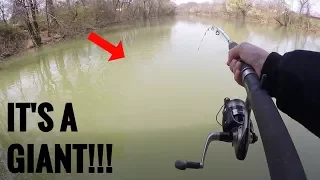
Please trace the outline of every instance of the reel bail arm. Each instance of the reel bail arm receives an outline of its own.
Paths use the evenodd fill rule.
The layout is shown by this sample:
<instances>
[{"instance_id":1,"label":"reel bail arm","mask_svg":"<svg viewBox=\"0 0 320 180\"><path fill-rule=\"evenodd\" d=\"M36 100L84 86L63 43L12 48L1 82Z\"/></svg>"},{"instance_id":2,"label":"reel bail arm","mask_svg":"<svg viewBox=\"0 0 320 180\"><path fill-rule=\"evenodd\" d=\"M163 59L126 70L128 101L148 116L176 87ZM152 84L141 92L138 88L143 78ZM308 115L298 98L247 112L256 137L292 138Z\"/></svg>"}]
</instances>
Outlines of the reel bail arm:
<instances>
[{"instance_id":1,"label":"reel bail arm","mask_svg":"<svg viewBox=\"0 0 320 180\"><path fill-rule=\"evenodd\" d=\"M178 159L175 163L175 167L180 170L186 170L187 168L192 169L200 169L204 168L204 164L207 151L209 146L212 141L221 141L231 143L235 150L236 157L240 160L244 160L248 151L248 147L249 143L254 143L259 139L254 132L252 127L252 123L249 117L249 111L246 105L243 101L239 99L235 99L231 100L228 98L224 98L224 105L222 122L223 132L212 132L208 134L204 147L201 160L200 162L184 161Z\"/></svg>"}]
</instances>

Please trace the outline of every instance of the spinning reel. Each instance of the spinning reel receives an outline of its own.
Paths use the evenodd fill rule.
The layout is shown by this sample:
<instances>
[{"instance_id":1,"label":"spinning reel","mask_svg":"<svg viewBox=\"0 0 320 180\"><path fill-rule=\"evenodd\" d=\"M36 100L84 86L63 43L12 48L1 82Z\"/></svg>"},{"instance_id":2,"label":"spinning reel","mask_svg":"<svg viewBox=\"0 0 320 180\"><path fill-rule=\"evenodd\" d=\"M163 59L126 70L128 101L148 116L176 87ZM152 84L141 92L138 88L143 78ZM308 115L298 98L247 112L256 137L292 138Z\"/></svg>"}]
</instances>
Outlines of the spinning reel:
<instances>
[{"instance_id":1,"label":"spinning reel","mask_svg":"<svg viewBox=\"0 0 320 180\"><path fill-rule=\"evenodd\" d=\"M223 132L211 132L207 137L202 155L201 161L199 162L182 161L180 160L176 161L175 166L177 169L184 170L188 168L193 169L200 169L204 168L204 162L209 144L213 141L221 141L231 143L234 148L236 157L239 160L245 160L248 150L249 144L254 144L258 139L257 135L255 134L250 116L251 108L253 109L257 121L268 164L271 180L306 180L307 178L303 167L288 131L279 113L277 108L269 95L263 88L264 76L260 79L252 67L239 59L242 63L241 72L242 78L242 82L247 93L247 98L245 102L239 99L233 99L225 98L223 104L216 117L216 121L218 115L223 107L222 116L222 125L217 121L222 127ZM213 26L208 28L204 35L205 36L208 31L214 31L216 35L222 34L228 43L229 50L239 45L231 39L220 27ZM277 148L280 144L282 148Z\"/></svg>"},{"instance_id":2,"label":"spinning reel","mask_svg":"<svg viewBox=\"0 0 320 180\"><path fill-rule=\"evenodd\" d=\"M223 107L222 116L223 114L222 121L222 126L223 132L211 132L207 137L204 147L202 157L200 162L182 161L178 159L175 163L175 167L180 170L184 170L188 168L193 169L201 169L204 167L204 163L207 151L209 144L213 141L221 141L231 143L235 150L236 158L239 160L244 160L246 157L249 145L255 143L258 139L257 135L255 134L250 116L251 109L250 109L248 101L245 102L239 99L234 99L230 100L229 98L225 98L224 103L217 115L216 118Z\"/></svg>"}]
</instances>

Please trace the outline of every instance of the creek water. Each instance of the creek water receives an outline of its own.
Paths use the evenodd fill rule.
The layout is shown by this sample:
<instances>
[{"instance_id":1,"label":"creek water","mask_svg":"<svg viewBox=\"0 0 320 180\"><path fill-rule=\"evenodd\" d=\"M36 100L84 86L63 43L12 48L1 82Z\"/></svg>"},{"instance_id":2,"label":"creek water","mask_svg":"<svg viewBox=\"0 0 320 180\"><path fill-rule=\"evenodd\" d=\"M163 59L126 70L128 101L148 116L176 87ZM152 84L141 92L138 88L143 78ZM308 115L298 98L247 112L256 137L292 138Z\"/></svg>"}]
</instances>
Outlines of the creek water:
<instances>
[{"instance_id":1,"label":"creek water","mask_svg":"<svg viewBox=\"0 0 320 180\"><path fill-rule=\"evenodd\" d=\"M234 21L190 16L176 16L178 17L154 20L110 27L104 32L97 32L114 44L122 40L126 57L121 60L108 62L109 54L84 38L46 46L36 51L23 53L1 64L0 79L0 139L1 161L0 165L1 179L116 179L120 180L131 179L204 179L270 179L265 156L261 140L249 147L248 155L245 161L237 161L231 144L219 142L212 143L209 149L204 169L196 170L178 171L174 166L175 159L200 160L204 141L209 132L223 130L215 120L215 116L222 104L225 97L245 99L245 90L234 82L232 74L226 64L228 51L226 39L211 32L207 33L198 51L198 47L206 29L214 24L222 28L237 42L248 41L267 50L282 53L296 49L303 49L320 51L320 37L293 30ZM113 174L64 174L11 174L7 169L7 149L12 143L35 144L37 150L41 144L48 144L53 153L54 144L85 144L110 143L114 145L112 160ZM54 122L54 130L46 133L40 131L37 125L43 119L37 114L27 112L27 132L7 132L7 102L50 102L55 110L49 113ZM299 154L309 179L318 179L320 162L320 140L285 114L281 113ZM73 103L78 132L59 132L64 106L68 101ZM84 157L84 172L89 165L88 158ZM72 161L75 167L77 157L73 156ZM254 121L256 131L259 137L259 132ZM19 123L16 119L15 123L18 128ZM19 117L18 111L15 117Z\"/></svg>"}]
</instances>

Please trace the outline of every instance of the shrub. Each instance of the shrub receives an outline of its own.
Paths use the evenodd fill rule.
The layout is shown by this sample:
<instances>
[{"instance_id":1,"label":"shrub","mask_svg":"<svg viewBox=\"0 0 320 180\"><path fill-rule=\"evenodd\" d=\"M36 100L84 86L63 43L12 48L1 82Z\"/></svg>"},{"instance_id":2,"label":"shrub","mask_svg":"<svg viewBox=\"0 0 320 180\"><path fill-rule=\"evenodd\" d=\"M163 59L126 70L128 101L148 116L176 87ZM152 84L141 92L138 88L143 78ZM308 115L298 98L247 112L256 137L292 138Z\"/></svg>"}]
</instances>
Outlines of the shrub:
<instances>
[{"instance_id":1,"label":"shrub","mask_svg":"<svg viewBox=\"0 0 320 180\"><path fill-rule=\"evenodd\" d=\"M24 47L27 36L23 32L11 25L5 24L0 24L0 59L11 55L15 53L20 49Z\"/></svg>"}]
</instances>

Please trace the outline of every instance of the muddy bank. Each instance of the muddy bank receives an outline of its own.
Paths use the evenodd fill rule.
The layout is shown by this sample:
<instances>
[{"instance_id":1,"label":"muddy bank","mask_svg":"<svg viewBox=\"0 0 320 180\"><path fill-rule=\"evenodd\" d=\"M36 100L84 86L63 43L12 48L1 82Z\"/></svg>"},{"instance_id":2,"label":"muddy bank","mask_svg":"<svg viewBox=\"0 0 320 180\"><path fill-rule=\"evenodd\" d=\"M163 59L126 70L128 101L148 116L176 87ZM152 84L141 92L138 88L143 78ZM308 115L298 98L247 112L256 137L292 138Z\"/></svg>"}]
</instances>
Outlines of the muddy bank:
<instances>
[{"instance_id":1,"label":"muddy bank","mask_svg":"<svg viewBox=\"0 0 320 180\"><path fill-rule=\"evenodd\" d=\"M10 57L24 52L31 49L36 48L33 43L32 39L28 38L29 39L20 40L20 48L17 49L13 51L5 51L0 55L0 62L2 62L6 60L6 59ZM68 37L58 34L50 34L50 36L48 36L48 32L46 31L44 31L40 33L40 34L42 42L42 45L51 44L53 44L66 39ZM26 37L28 36L26 33Z\"/></svg>"},{"instance_id":2,"label":"muddy bank","mask_svg":"<svg viewBox=\"0 0 320 180\"><path fill-rule=\"evenodd\" d=\"M56 34L52 34L49 36L48 37L48 32L46 31L44 31L40 33L40 35L42 42L43 46L45 44L52 44L60 41L64 39L65 37L64 35ZM31 39L28 39L26 43L25 49L35 48L34 47L34 45Z\"/></svg>"}]
</instances>

